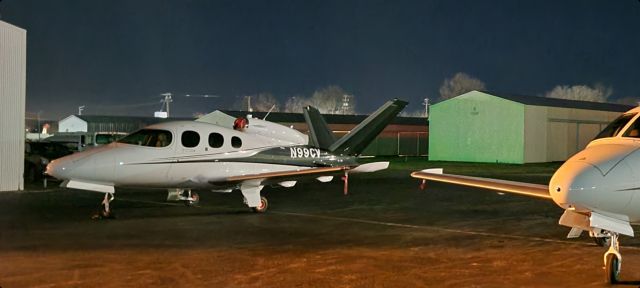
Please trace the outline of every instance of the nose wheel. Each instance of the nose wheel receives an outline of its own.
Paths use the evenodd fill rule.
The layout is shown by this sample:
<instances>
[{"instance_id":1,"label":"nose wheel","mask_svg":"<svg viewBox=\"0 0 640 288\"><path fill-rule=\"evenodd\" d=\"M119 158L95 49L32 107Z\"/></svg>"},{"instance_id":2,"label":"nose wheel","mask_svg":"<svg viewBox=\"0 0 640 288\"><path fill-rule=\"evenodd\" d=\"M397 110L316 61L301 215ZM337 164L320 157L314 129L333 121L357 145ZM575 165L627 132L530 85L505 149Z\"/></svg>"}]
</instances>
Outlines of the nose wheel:
<instances>
[{"instance_id":1,"label":"nose wheel","mask_svg":"<svg viewBox=\"0 0 640 288\"><path fill-rule=\"evenodd\" d=\"M92 219L98 220L101 219L111 219L115 218L115 216L112 211L110 207L110 202L114 200L115 198L114 193L105 193L105 195L103 201L101 202L99 210L93 215L92 214Z\"/></svg>"},{"instance_id":2,"label":"nose wheel","mask_svg":"<svg viewBox=\"0 0 640 288\"><path fill-rule=\"evenodd\" d=\"M619 283L619 275L621 268L621 255L619 252L619 248L618 233L611 233L610 240L610 246L608 250L604 256L604 266L606 281L611 284Z\"/></svg>"}]
</instances>

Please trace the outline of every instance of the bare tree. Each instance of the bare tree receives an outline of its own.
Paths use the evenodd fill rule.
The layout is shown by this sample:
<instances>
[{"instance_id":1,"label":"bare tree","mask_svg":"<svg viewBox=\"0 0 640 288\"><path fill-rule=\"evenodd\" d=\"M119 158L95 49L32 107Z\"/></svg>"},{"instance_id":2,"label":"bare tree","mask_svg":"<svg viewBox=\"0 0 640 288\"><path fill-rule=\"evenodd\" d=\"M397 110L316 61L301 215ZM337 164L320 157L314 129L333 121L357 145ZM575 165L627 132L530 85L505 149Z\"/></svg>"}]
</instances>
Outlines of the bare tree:
<instances>
[{"instance_id":1,"label":"bare tree","mask_svg":"<svg viewBox=\"0 0 640 288\"><path fill-rule=\"evenodd\" d=\"M251 104L254 111L263 112L267 112L271 110L273 112L278 112L280 109L279 104L276 98L272 94L268 93L260 93L251 99Z\"/></svg>"},{"instance_id":2,"label":"bare tree","mask_svg":"<svg viewBox=\"0 0 640 288\"><path fill-rule=\"evenodd\" d=\"M288 99L285 104L285 111L288 112L298 113L302 112L302 108L308 105L315 106L322 114L355 114L355 97L347 92L339 86L332 85L321 89L316 90L310 98L308 98L301 96L295 96Z\"/></svg>"},{"instance_id":3,"label":"bare tree","mask_svg":"<svg viewBox=\"0 0 640 288\"><path fill-rule=\"evenodd\" d=\"M326 114L341 114L343 105L343 97L348 93L338 86L332 85L315 91L309 100L309 104L317 108L321 113ZM352 111L353 111L353 108L348 108Z\"/></svg>"},{"instance_id":4,"label":"bare tree","mask_svg":"<svg viewBox=\"0 0 640 288\"><path fill-rule=\"evenodd\" d=\"M300 95L296 95L287 99L285 103L284 112L297 113L302 113L303 111L303 107L307 106L309 101L305 97Z\"/></svg>"},{"instance_id":5,"label":"bare tree","mask_svg":"<svg viewBox=\"0 0 640 288\"><path fill-rule=\"evenodd\" d=\"M279 104L276 98L270 93L259 93L255 95L249 95L242 97L236 101L233 105L233 109L244 111L248 111L265 112L269 111L275 104L275 108L271 112L278 112L280 109Z\"/></svg>"},{"instance_id":6,"label":"bare tree","mask_svg":"<svg viewBox=\"0 0 640 288\"><path fill-rule=\"evenodd\" d=\"M571 100L576 100L596 102L606 102L613 92L613 89L600 84L596 84L593 88L586 85L576 85L572 86L564 85L559 85L555 87L550 91L546 93L545 97L554 98L566 99Z\"/></svg>"},{"instance_id":7,"label":"bare tree","mask_svg":"<svg viewBox=\"0 0 640 288\"><path fill-rule=\"evenodd\" d=\"M404 117L412 117L425 118L425 110L423 109L419 109L421 110L410 111L412 112L404 111L400 112L399 115L399 116Z\"/></svg>"},{"instance_id":8,"label":"bare tree","mask_svg":"<svg viewBox=\"0 0 640 288\"><path fill-rule=\"evenodd\" d=\"M452 78L445 79L439 90L440 94L439 100L444 100L449 99L462 94L475 90L485 90L485 83L478 79L472 77L464 73L460 72L455 74Z\"/></svg>"}]
</instances>

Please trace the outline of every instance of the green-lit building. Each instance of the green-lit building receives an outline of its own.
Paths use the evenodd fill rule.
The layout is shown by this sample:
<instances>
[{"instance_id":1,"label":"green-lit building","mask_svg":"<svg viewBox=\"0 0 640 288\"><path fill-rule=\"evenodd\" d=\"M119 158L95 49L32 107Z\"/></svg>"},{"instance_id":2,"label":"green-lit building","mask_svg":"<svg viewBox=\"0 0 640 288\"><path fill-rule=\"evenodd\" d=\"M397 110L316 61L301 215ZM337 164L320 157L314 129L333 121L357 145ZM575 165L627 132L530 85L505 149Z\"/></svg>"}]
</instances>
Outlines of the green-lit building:
<instances>
[{"instance_id":1,"label":"green-lit building","mask_svg":"<svg viewBox=\"0 0 640 288\"><path fill-rule=\"evenodd\" d=\"M526 163L563 161L585 147L599 131L617 116L633 107L625 105L528 96L498 95L488 92L472 91L431 106L429 121L429 160L505 163Z\"/></svg>"}]
</instances>

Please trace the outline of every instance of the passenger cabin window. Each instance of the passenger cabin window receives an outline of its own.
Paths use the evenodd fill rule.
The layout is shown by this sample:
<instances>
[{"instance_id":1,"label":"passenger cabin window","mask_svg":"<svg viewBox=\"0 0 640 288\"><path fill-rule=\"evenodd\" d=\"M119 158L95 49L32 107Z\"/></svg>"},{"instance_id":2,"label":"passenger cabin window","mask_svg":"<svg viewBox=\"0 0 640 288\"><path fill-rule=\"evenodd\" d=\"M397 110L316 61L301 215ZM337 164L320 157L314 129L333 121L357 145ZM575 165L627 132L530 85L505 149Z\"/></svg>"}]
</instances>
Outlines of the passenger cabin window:
<instances>
[{"instance_id":1,"label":"passenger cabin window","mask_svg":"<svg viewBox=\"0 0 640 288\"><path fill-rule=\"evenodd\" d=\"M209 146L213 148L218 148L222 147L223 143L224 143L224 139L222 135L218 133L210 133L209 136L208 143L209 141Z\"/></svg>"},{"instance_id":2,"label":"passenger cabin window","mask_svg":"<svg viewBox=\"0 0 640 288\"><path fill-rule=\"evenodd\" d=\"M236 148L240 148L242 145L242 141L239 137L235 136L233 136L231 140L232 147Z\"/></svg>"},{"instance_id":3,"label":"passenger cabin window","mask_svg":"<svg viewBox=\"0 0 640 288\"><path fill-rule=\"evenodd\" d=\"M147 129L143 129L130 134L118 141L120 143L142 146L151 147L165 147L170 145L172 141L172 136L171 132L165 130Z\"/></svg>"},{"instance_id":4,"label":"passenger cabin window","mask_svg":"<svg viewBox=\"0 0 640 288\"><path fill-rule=\"evenodd\" d=\"M593 139L597 139L610 137L614 137L619 134L619 133L636 114L637 113L631 113L627 114L624 114L620 116L612 122ZM631 138L633 136L626 136Z\"/></svg>"},{"instance_id":5,"label":"passenger cabin window","mask_svg":"<svg viewBox=\"0 0 640 288\"><path fill-rule=\"evenodd\" d=\"M200 142L200 136L197 132L188 130L182 133L181 140L183 146L187 148L192 148L198 146Z\"/></svg>"}]
</instances>

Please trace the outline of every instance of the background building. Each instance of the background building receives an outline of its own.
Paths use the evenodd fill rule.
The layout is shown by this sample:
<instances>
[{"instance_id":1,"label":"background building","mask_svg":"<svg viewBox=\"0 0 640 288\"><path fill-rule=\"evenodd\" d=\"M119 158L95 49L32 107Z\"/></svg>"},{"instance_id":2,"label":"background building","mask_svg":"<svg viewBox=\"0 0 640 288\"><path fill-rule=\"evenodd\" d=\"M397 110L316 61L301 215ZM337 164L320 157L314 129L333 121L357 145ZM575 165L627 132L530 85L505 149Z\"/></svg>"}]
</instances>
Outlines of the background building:
<instances>
[{"instance_id":1,"label":"background building","mask_svg":"<svg viewBox=\"0 0 640 288\"><path fill-rule=\"evenodd\" d=\"M428 151L428 124L426 118L412 117L399 117L398 115L362 153L363 156L426 156ZM330 129L333 131L337 138L341 137L348 132L365 119L369 115L351 115L325 114L324 117ZM290 113L272 112L267 116L267 120L287 126L291 126L297 130L308 134L309 130L304 118L303 114L295 113ZM223 112L235 117L246 116L247 112L241 111L225 111ZM257 118L264 119L266 112L251 112L252 116Z\"/></svg>"},{"instance_id":2,"label":"background building","mask_svg":"<svg viewBox=\"0 0 640 288\"><path fill-rule=\"evenodd\" d=\"M26 30L16 27L0 20L0 191L14 191L23 189L23 177L24 166L25 108L26 73Z\"/></svg>"},{"instance_id":3,"label":"background building","mask_svg":"<svg viewBox=\"0 0 640 288\"><path fill-rule=\"evenodd\" d=\"M525 96L493 95L487 92L473 91L430 106L429 160L505 163L523 163L563 161L582 149L612 120L633 107L625 105Z\"/></svg>"},{"instance_id":4,"label":"background building","mask_svg":"<svg viewBox=\"0 0 640 288\"><path fill-rule=\"evenodd\" d=\"M402 117L396 117L370 145L364 150L362 155L369 156L395 156L399 155L416 156L426 156L428 149L428 128L426 118ZM128 133L149 125L165 121L188 120L195 120L191 118L165 118L143 117L111 116L77 115L71 115L59 121L58 126L58 134L53 137L58 137L62 134L75 132L98 133ZM322 115L338 138L345 134L365 119L368 115ZM305 133L309 132L303 115L298 113L288 113L272 112L267 116L267 120L291 127ZM222 111L227 114L234 117L246 117L248 113L257 118L264 119L267 112Z\"/></svg>"}]
</instances>

